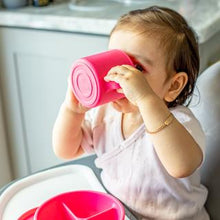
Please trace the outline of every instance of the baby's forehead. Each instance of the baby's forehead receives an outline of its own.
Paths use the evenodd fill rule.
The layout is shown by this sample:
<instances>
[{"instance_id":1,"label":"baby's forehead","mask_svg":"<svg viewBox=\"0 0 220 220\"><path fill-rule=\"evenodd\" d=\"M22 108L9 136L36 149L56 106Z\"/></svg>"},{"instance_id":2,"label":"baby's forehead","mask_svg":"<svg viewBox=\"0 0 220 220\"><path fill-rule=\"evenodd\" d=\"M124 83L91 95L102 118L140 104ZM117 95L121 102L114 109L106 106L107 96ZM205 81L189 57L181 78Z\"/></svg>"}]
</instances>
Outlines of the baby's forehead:
<instances>
[{"instance_id":1,"label":"baby's forehead","mask_svg":"<svg viewBox=\"0 0 220 220\"><path fill-rule=\"evenodd\" d=\"M124 25L113 30L110 36L111 36L116 32L127 33L131 35L139 37L146 41L150 38L156 41L156 42L160 47L161 49L165 49L170 42L174 40L172 39L179 36L176 35L178 35L176 32L171 29L163 27L163 26L147 25L143 25L139 24L134 26L131 22L131 24L128 23L127 25ZM128 42L126 43L130 43L132 42Z\"/></svg>"},{"instance_id":2,"label":"baby's forehead","mask_svg":"<svg viewBox=\"0 0 220 220\"><path fill-rule=\"evenodd\" d=\"M162 49L162 46L160 42L160 39L152 35L145 32L136 31L126 30L128 29L125 29L121 30L117 30L112 33L109 42L109 46L112 47L120 47L134 51L148 51L148 50L153 52L153 50L157 50L157 54L158 53L160 54L163 53L158 51L158 50Z\"/></svg>"},{"instance_id":3,"label":"baby's forehead","mask_svg":"<svg viewBox=\"0 0 220 220\"><path fill-rule=\"evenodd\" d=\"M170 48L169 44L170 46L173 43L168 41L170 40L165 39L161 36L160 32L151 32L150 30L144 31L139 30L141 29L123 28L121 29L116 29L113 33L112 31L109 43L110 48L108 49L121 49L133 56L138 57L136 54L143 57L146 56L146 60L151 58L159 59L165 63L169 63L171 62L166 60L171 58L166 54L174 53L175 48ZM172 57L174 56L169 56Z\"/></svg>"}]
</instances>

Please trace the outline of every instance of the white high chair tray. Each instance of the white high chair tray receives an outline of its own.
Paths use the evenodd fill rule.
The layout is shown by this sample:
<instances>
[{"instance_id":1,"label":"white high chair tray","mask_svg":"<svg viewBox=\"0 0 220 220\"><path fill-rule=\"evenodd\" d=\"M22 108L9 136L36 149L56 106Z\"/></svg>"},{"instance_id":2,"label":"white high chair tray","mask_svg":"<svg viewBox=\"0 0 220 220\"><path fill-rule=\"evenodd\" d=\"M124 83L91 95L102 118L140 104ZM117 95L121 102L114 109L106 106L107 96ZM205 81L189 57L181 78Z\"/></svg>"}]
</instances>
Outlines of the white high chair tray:
<instances>
[{"instance_id":1,"label":"white high chair tray","mask_svg":"<svg viewBox=\"0 0 220 220\"><path fill-rule=\"evenodd\" d=\"M14 220L30 209L40 206L43 202L56 195L62 193L75 190L93 190L102 192L106 192L96 177L93 171L89 167L82 165L65 165L67 166L59 167L37 173L30 176L17 181L11 185L4 191L0 197L0 220ZM128 220L127 216L125 219Z\"/></svg>"}]
</instances>

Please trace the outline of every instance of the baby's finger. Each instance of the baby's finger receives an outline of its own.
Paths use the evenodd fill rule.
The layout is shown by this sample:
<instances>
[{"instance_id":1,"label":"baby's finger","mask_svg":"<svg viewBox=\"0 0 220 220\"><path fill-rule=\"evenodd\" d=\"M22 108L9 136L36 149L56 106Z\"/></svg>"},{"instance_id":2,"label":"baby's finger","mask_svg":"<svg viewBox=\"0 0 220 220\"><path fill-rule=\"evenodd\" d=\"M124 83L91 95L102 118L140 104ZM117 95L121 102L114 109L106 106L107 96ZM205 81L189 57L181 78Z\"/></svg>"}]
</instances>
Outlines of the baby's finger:
<instances>
[{"instance_id":1,"label":"baby's finger","mask_svg":"<svg viewBox=\"0 0 220 220\"><path fill-rule=\"evenodd\" d=\"M126 67L126 68L134 73L139 74L141 73L142 75L143 71L142 71L136 67L129 65L121 65L125 67Z\"/></svg>"},{"instance_id":2,"label":"baby's finger","mask_svg":"<svg viewBox=\"0 0 220 220\"><path fill-rule=\"evenodd\" d=\"M109 75L105 77L104 78L104 79L106 82L113 81L120 84L121 78L123 78L119 76L121 75Z\"/></svg>"},{"instance_id":3,"label":"baby's finger","mask_svg":"<svg viewBox=\"0 0 220 220\"><path fill-rule=\"evenodd\" d=\"M128 65L122 65L122 67L124 67L128 69L129 70L133 71L137 70L134 66Z\"/></svg>"},{"instance_id":4,"label":"baby's finger","mask_svg":"<svg viewBox=\"0 0 220 220\"><path fill-rule=\"evenodd\" d=\"M112 79L115 77L127 75L130 70L127 68L123 66L116 66L112 68L111 68L108 73L105 77L106 81L107 80L111 78Z\"/></svg>"},{"instance_id":5,"label":"baby's finger","mask_svg":"<svg viewBox=\"0 0 220 220\"><path fill-rule=\"evenodd\" d=\"M125 75L129 70L127 67L122 65L123 66L116 66L110 69L110 70L107 75Z\"/></svg>"},{"instance_id":6,"label":"baby's finger","mask_svg":"<svg viewBox=\"0 0 220 220\"><path fill-rule=\"evenodd\" d=\"M124 93L122 88L115 90L119 93L125 94Z\"/></svg>"},{"instance_id":7,"label":"baby's finger","mask_svg":"<svg viewBox=\"0 0 220 220\"><path fill-rule=\"evenodd\" d=\"M108 73L104 78L104 80L108 82L108 81L112 81L112 79L118 74L116 73L110 73L112 74Z\"/></svg>"}]
</instances>

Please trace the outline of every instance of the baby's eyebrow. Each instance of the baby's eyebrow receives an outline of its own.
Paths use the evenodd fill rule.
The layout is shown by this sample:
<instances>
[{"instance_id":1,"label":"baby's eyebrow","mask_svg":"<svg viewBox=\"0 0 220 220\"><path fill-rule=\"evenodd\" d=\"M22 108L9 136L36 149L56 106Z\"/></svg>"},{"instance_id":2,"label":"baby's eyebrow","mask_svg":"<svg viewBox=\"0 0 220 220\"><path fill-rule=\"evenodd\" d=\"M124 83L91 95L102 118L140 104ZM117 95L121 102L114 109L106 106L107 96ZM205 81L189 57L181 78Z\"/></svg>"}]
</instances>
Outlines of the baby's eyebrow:
<instances>
[{"instance_id":1,"label":"baby's eyebrow","mask_svg":"<svg viewBox=\"0 0 220 220\"><path fill-rule=\"evenodd\" d=\"M133 56L142 61L150 65L151 66L153 66L154 62L148 58L146 57L144 57L140 55L136 55L134 54Z\"/></svg>"}]
</instances>

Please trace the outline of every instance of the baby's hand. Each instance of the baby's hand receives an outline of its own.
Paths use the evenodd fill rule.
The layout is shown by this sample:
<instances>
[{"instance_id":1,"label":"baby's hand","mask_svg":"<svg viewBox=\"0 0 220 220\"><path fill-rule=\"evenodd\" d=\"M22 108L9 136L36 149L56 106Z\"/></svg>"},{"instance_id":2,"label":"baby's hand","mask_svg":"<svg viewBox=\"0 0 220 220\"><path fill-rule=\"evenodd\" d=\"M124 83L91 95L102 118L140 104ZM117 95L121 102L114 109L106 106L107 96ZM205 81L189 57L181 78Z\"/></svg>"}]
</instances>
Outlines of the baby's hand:
<instances>
[{"instance_id":1,"label":"baby's hand","mask_svg":"<svg viewBox=\"0 0 220 220\"><path fill-rule=\"evenodd\" d=\"M143 73L137 69L131 66L127 65L123 65L121 66L116 66L111 69L105 77L104 76L105 81L113 81L118 83L122 87L116 91L123 93L130 102L135 105L138 105L138 102L142 100L145 97L150 94L153 94L153 91L149 85Z\"/></svg>"},{"instance_id":2,"label":"baby's hand","mask_svg":"<svg viewBox=\"0 0 220 220\"><path fill-rule=\"evenodd\" d=\"M71 85L70 76L68 79L68 86L66 94L64 103L68 109L74 112L74 113L78 113L80 114L84 113L90 109L85 107L76 99L76 98L73 92L72 93Z\"/></svg>"}]
</instances>

